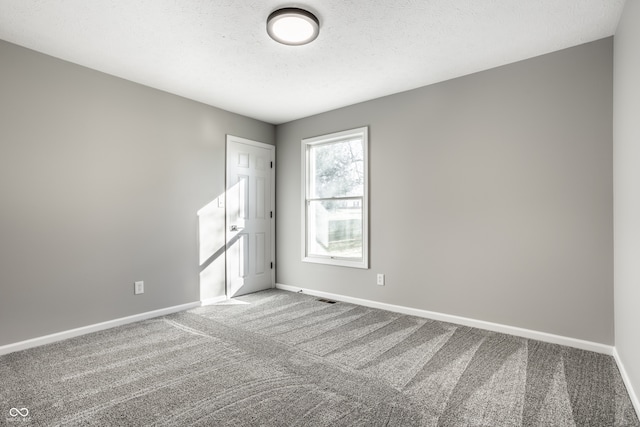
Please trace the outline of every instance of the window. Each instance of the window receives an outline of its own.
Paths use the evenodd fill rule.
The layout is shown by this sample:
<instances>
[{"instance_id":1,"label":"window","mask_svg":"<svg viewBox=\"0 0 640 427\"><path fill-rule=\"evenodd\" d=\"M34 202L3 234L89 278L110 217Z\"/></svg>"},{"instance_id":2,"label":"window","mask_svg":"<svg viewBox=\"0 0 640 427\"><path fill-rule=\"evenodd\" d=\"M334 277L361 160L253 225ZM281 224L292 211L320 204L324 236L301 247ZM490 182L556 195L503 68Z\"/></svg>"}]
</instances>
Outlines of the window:
<instances>
[{"instance_id":1,"label":"window","mask_svg":"<svg viewBox=\"0 0 640 427\"><path fill-rule=\"evenodd\" d=\"M365 127L302 140L303 189L302 228L302 260L308 262L363 268L368 268L368 162L367 158L368 136L368 129Z\"/></svg>"}]
</instances>

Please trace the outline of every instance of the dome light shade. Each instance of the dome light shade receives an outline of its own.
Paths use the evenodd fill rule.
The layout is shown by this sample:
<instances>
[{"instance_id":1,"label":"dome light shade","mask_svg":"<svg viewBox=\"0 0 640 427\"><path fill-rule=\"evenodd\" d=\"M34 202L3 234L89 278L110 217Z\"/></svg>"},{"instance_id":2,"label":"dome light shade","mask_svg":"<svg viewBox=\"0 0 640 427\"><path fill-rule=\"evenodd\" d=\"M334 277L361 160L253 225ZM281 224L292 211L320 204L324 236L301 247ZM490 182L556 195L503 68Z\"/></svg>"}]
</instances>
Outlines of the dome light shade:
<instances>
[{"instance_id":1,"label":"dome light shade","mask_svg":"<svg viewBox=\"0 0 640 427\"><path fill-rule=\"evenodd\" d=\"M270 14L267 20L267 31L270 37L276 41L283 44L296 46L309 43L317 38L319 31L319 22L316 16L305 10L297 8L283 8L275 11Z\"/></svg>"}]
</instances>

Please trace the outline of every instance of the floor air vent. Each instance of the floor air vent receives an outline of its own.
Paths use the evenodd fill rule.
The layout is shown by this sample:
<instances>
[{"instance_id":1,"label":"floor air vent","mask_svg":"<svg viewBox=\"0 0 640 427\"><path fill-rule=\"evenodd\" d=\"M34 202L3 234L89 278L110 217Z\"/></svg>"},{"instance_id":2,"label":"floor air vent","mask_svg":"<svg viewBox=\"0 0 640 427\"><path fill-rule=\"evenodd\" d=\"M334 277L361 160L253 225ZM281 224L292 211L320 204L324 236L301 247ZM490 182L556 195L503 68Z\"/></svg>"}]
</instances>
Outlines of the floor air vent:
<instances>
[{"instance_id":1,"label":"floor air vent","mask_svg":"<svg viewBox=\"0 0 640 427\"><path fill-rule=\"evenodd\" d=\"M330 299L326 299L320 298L322 299L317 299L317 301L330 304L334 304L338 301L328 300Z\"/></svg>"}]
</instances>

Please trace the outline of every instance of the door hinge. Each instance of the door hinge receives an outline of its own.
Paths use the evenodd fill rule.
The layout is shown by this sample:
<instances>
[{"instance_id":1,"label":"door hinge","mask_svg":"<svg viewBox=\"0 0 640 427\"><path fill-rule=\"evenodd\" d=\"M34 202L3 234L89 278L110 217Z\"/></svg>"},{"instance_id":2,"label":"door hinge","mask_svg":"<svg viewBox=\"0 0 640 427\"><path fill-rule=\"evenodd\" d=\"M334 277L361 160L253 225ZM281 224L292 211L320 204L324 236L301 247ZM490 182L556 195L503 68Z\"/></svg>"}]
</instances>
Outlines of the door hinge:
<instances>
[{"instance_id":1,"label":"door hinge","mask_svg":"<svg viewBox=\"0 0 640 427\"><path fill-rule=\"evenodd\" d=\"M273 262L271 262L270 265L271 269L273 269Z\"/></svg>"},{"instance_id":2,"label":"door hinge","mask_svg":"<svg viewBox=\"0 0 640 427\"><path fill-rule=\"evenodd\" d=\"M273 218L273 211L270 211L270 218Z\"/></svg>"}]
</instances>

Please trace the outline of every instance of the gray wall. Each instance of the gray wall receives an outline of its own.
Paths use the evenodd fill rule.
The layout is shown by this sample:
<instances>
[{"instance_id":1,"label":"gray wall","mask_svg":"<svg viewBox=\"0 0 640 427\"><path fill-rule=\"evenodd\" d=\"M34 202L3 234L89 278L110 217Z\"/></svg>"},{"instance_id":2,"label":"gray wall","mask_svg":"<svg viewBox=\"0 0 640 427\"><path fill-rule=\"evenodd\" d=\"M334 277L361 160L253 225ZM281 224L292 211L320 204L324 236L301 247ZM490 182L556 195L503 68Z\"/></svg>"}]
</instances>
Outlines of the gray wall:
<instances>
[{"instance_id":1,"label":"gray wall","mask_svg":"<svg viewBox=\"0 0 640 427\"><path fill-rule=\"evenodd\" d=\"M640 57L640 25L640 1L627 1L615 38L614 80L614 175L615 273L615 340L618 353L637 395L640 391L640 228Z\"/></svg>"},{"instance_id":2,"label":"gray wall","mask_svg":"<svg viewBox=\"0 0 640 427\"><path fill-rule=\"evenodd\" d=\"M205 220L196 213L224 192L225 133L274 144L275 127L71 64L0 41L0 345L142 312L197 301L201 298L200 275L203 269L203 298L220 295L224 282L219 259L211 259L222 239L218 235L206 250L199 251L198 227L222 231L220 211L205 210ZM133 296L133 281L145 280L146 294Z\"/></svg>"},{"instance_id":3,"label":"gray wall","mask_svg":"<svg viewBox=\"0 0 640 427\"><path fill-rule=\"evenodd\" d=\"M483 320L613 345L612 72L613 39L609 38L539 57L277 126L277 283ZM366 125L370 130L370 270L362 270L302 263L300 253L301 190L300 139ZM387 286L376 286L375 273L386 273Z\"/></svg>"}]
</instances>

